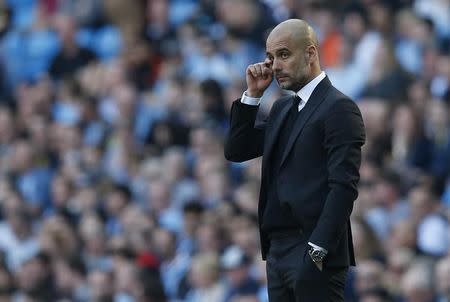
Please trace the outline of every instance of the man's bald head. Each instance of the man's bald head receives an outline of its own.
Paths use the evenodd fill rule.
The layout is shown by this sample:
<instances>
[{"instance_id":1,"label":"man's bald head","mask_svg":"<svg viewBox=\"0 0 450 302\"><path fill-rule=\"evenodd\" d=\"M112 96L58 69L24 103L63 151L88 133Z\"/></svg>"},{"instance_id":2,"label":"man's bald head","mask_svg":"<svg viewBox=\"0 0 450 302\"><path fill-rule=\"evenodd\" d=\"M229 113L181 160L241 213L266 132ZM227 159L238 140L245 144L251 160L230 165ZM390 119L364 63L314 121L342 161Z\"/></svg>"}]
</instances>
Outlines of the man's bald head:
<instances>
[{"instance_id":1,"label":"man's bald head","mask_svg":"<svg viewBox=\"0 0 450 302\"><path fill-rule=\"evenodd\" d=\"M265 64L271 69L281 88L290 90L297 91L321 72L319 58L317 38L315 33L311 26L303 20L297 19L291 19L281 23L274 28L267 39L266 46L266 56Z\"/></svg>"},{"instance_id":2,"label":"man's bald head","mask_svg":"<svg viewBox=\"0 0 450 302\"><path fill-rule=\"evenodd\" d=\"M321 73L319 58L319 49L315 32L307 22L297 19L290 19L279 24L274 28L267 39L266 48L266 58L265 63L267 67L271 68L279 86L283 89L298 91L310 81Z\"/></svg>"},{"instance_id":3,"label":"man's bald head","mask_svg":"<svg viewBox=\"0 0 450 302\"><path fill-rule=\"evenodd\" d=\"M286 36L290 38L302 48L313 45L318 49L318 43L316 34L313 29L306 21L299 19L289 19L277 25L271 32L267 40L269 41L275 38L275 37Z\"/></svg>"}]
</instances>

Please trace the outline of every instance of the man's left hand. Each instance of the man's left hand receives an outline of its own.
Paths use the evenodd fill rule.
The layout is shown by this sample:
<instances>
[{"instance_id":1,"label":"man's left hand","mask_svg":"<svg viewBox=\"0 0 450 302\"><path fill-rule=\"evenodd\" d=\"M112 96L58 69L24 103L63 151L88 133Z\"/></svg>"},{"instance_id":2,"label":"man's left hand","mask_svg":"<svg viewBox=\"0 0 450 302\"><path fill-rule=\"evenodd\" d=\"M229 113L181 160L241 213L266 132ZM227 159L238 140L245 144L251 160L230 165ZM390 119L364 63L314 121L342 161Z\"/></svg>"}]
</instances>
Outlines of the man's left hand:
<instances>
[{"instance_id":1,"label":"man's left hand","mask_svg":"<svg viewBox=\"0 0 450 302\"><path fill-rule=\"evenodd\" d=\"M308 242L308 244L310 247L308 251L308 253L311 259L320 271L324 270L323 269L323 260L326 256L328 252L324 249L321 247L314 244L310 242Z\"/></svg>"}]
</instances>

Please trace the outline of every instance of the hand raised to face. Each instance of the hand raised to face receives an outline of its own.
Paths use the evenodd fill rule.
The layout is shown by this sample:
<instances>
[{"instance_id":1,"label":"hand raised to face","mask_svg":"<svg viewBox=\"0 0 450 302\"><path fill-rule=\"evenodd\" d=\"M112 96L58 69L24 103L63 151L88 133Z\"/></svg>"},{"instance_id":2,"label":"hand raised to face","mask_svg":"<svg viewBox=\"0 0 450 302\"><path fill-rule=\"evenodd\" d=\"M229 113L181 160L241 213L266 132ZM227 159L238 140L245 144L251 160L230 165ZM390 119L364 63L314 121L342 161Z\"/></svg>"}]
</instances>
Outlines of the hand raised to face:
<instances>
[{"instance_id":1,"label":"hand raised to face","mask_svg":"<svg viewBox=\"0 0 450 302\"><path fill-rule=\"evenodd\" d=\"M248 89L247 90L247 95L251 97L258 97L258 98L262 96L264 92L273 80L273 73L271 67L272 65L270 60L267 57L264 62L260 62L255 64L249 65L246 70L246 80Z\"/></svg>"}]
</instances>

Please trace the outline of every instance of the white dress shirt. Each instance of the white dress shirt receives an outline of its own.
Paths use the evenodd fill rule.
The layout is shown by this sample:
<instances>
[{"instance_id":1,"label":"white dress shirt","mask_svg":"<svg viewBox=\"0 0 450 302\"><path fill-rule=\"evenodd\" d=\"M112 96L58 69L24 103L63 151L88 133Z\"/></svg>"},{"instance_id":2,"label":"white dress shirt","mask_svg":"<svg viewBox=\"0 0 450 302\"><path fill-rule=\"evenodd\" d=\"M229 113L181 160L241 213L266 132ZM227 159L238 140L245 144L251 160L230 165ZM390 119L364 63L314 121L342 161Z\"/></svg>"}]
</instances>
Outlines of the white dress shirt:
<instances>
[{"instance_id":1,"label":"white dress shirt","mask_svg":"<svg viewBox=\"0 0 450 302\"><path fill-rule=\"evenodd\" d=\"M314 90L320 82L324 79L326 75L324 71L321 72L321 73L308 83L301 89L296 93L299 97L300 97L301 101L298 108L299 111L303 109L312 94ZM248 96L247 97L246 91L245 91L242 96L241 101L242 103L255 106L259 105L261 98L256 98Z\"/></svg>"}]
</instances>

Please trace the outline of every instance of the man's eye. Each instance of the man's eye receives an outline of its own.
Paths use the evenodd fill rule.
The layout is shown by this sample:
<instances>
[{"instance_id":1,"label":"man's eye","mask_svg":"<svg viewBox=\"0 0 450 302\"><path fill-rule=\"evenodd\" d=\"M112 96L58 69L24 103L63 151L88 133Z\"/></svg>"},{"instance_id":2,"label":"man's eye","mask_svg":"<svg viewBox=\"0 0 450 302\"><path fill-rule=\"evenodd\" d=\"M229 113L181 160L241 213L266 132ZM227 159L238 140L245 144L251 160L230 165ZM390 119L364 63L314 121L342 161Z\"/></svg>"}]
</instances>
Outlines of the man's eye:
<instances>
[{"instance_id":1,"label":"man's eye","mask_svg":"<svg viewBox=\"0 0 450 302\"><path fill-rule=\"evenodd\" d=\"M282 53L281 54L281 58L285 59L289 57L289 54L285 52L284 52Z\"/></svg>"}]
</instances>

